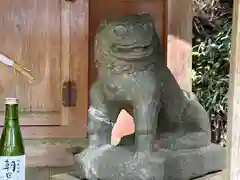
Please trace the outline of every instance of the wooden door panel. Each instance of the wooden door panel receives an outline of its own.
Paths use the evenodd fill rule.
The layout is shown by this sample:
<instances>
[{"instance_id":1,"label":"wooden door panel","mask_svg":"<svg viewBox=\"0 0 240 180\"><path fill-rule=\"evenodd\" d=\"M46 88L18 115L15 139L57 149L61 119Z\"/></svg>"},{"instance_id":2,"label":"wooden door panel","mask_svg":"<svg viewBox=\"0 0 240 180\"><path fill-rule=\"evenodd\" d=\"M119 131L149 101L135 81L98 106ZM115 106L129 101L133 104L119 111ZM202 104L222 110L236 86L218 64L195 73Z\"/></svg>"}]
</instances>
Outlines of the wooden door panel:
<instances>
[{"instance_id":1,"label":"wooden door panel","mask_svg":"<svg viewBox=\"0 0 240 180\"><path fill-rule=\"evenodd\" d=\"M61 13L61 1L57 0L17 0L1 0L0 5L0 52L3 53L31 70L33 75L36 79L33 84L29 84L26 78L4 65L0 64L0 112L3 112L4 108L4 97L16 96L20 98L20 103L19 105L21 113L21 124L28 125L57 125L61 123L61 98L60 94L61 82ZM2 119L3 113L1 113L0 122L2 123L3 117Z\"/></svg>"},{"instance_id":2,"label":"wooden door panel","mask_svg":"<svg viewBox=\"0 0 240 180\"><path fill-rule=\"evenodd\" d=\"M14 27L13 23L3 21L3 17L8 15L8 11L15 14L18 12L12 12L12 7L26 8L35 3L34 7L40 6L48 14L49 20L42 17L41 25L34 25L43 30L39 31L35 26L31 41L32 43L38 45L38 41L45 41L44 47L25 49L25 59L18 58L19 62L27 67L32 69L33 74L37 79L35 83L29 85L24 77L19 76L17 80L12 78L14 75L11 69L1 64L0 65L0 106L3 106L3 97L11 95L12 89L10 85L14 83L19 85L17 93L20 97L21 103L21 107L27 107L24 112L20 112L20 120L23 137L27 139L40 139L73 138L86 137L87 129L88 93L88 81L89 29L89 0L78 0L74 3L63 0L21 0L24 6L13 1L7 0L0 1L0 11L1 9L1 3L8 6L11 10L5 10L0 12L0 38L2 42L5 36L9 38L3 41L12 44L11 36L17 36L14 31L4 32L4 36L1 33L3 30L7 31L7 28L1 30L3 22L9 26ZM62 84L67 81L73 81L76 85L76 89L77 95L75 107L66 107L62 106L61 98ZM17 52L19 46L13 45L14 49L12 51L10 47L0 43L0 51L10 56L22 57L23 52ZM38 16L44 16L42 11L37 13L35 8L35 14L28 13L36 20ZM40 36L44 29L46 34L34 41L34 37ZM33 100L27 96L30 91L34 99L34 96L40 96ZM0 116L0 126L3 122L3 112ZM24 39L18 42L25 43ZM26 36L30 32L24 32ZM27 91L22 88L29 88ZM3 128L0 127L0 134ZM18 92L22 92L22 97ZM42 27L44 25L50 27ZM48 40L40 39L44 38Z\"/></svg>"}]
</instances>

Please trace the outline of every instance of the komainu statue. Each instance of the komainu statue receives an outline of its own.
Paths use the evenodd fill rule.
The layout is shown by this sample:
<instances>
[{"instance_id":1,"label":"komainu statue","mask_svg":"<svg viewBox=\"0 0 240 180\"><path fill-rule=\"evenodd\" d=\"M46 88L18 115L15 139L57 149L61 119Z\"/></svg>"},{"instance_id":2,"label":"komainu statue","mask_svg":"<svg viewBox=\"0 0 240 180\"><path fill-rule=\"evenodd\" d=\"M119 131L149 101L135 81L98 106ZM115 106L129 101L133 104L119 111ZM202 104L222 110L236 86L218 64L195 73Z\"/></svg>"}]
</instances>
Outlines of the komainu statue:
<instances>
[{"instance_id":1,"label":"komainu statue","mask_svg":"<svg viewBox=\"0 0 240 180\"><path fill-rule=\"evenodd\" d=\"M195 96L192 92L187 92L181 89L168 68L164 59L159 39L154 26L154 22L149 14L131 14L112 21L105 21L100 25L95 38L95 59L98 72L98 77L92 86L90 92L90 104L88 120L88 133L89 147L81 153L76 155L76 160L81 168L81 171L87 179L94 179L149 180L186 180L207 174L225 168L225 158L226 154L224 148L211 143L210 125L208 115ZM131 107L129 113L133 114L135 126L135 132L134 137L126 137L125 141L120 146L114 147L110 145L112 126L115 122L120 111L126 107Z\"/></svg>"}]
</instances>

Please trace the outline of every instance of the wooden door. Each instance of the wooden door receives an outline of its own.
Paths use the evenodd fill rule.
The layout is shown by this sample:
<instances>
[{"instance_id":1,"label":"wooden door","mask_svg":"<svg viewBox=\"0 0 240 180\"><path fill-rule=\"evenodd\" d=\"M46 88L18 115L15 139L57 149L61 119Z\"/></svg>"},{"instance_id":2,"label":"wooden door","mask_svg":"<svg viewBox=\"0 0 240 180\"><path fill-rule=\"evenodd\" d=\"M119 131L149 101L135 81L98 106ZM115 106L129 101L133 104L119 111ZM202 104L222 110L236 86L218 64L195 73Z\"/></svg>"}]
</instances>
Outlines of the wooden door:
<instances>
[{"instance_id":1,"label":"wooden door","mask_svg":"<svg viewBox=\"0 0 240 180\"><path fill-rule=\"evenodd\" d=\"M167 0L110 0L98 0L98 2L90 1L90 38L90 73L89 71L90 85L94 81L97 75L97 71L96 71L93 57L94 49L94 39L96 32L96 30L102 20L119 17L120 16L135 13L139 14L143 13L147 13L151 14L154 19L157 32L161 40L164 49L164 53L168 52L167 51L166 46L167 45L166 40L167 36L166 32L167 28Z\"/></svg>"},{"instance_id":2,"label":"wooden door","mask_svg":"<svg viewBox=\"0 0 240 180\"><path fill-rule=\"evenodd\" d=\"M3 124L4 97L16 96L20 98L20 123L24 126L23 134L27 137L33 138L36 137L68 137L85 135L86 130L87 108L88 44L88 4L84 1L79 1L73 4L63 0L1 0L0 5L0 52L3 53L31 70L32 74L36 79L33 84L29 84L26 78L16 73L11 69L0 63L0 125ZM75 85L76 99L75 105L71 107L67 107L63 105L62 92L64 82L72 81Z\"/></svg>"},{"instance_id":3,"label":"wooden door","mask_svg":"<svg viewBox=\"0 0 240 180\"><path fill-rule=\"evenodd\" d=\"M31 86L23 76L16 73L11 69L2 65L0 67L0 72L2 92L0 95L0 109L2 114L4 107L4 97L16 96L20 98L20 107L22 120L21 120L24 125L58 125L62 122L59 121L61 105L61 100L60 93L56 88L61 89L61 69L59 68L61 65L61 36L60 32L61 20L61 8L58 0L49 1L47 0L38 1L34 0L19 1L3 0L0 6L0 52L14 59L26 67L32 70L33 76L37 79ZM3 119L1 115L1 124Z\"/></svg>"}]
</instances>

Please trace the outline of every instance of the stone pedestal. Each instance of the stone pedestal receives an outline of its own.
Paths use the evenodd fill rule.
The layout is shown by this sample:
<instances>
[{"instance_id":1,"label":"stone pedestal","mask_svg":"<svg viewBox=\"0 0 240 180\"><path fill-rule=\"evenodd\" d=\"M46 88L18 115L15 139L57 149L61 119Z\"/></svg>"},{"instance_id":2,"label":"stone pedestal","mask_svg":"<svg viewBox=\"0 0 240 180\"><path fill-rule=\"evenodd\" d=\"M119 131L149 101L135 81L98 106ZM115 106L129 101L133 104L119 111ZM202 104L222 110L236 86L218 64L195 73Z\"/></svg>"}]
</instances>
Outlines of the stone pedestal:
<instances>
[{"instance_id":1,"label":"stone pedestal","mask_svg":"<svg viewBox=\"0 0 240 180\"><path fill-rule=\"evenodd\" d=\"M224 172L220 171L222 172L214 173L198 178L194 178L193 180L223 180L224 176ZM53 175L51 178L51 180L85 180L84 178L82 179L83 178L80 179L75 177L68 174L56 174L58 175Z\"/></svg>"},{"instance_id":2,"label":"stone pedestal","mask_svg":"<svg viewBox=\"0 0 240 180\"><path fill-rule=\"evenodd\" d=\"M99 179L106 180L115 180L113 179L124 180L128 179L135 180L185 180L192 179L214 172L225 169L226 165L225 158L226 160L226 152L224 147L212 144L209 146L197 149L193 149L174 151L170 151L166 149L160 149L152 154L151 155L143 153L133 153L131 147L127 148L107 146L97 149L88 149L76 156L77 162L81 165L77 171L69 174L75 177L81 179L85 178L91 180Z\"/></svg>"}]
</instances>

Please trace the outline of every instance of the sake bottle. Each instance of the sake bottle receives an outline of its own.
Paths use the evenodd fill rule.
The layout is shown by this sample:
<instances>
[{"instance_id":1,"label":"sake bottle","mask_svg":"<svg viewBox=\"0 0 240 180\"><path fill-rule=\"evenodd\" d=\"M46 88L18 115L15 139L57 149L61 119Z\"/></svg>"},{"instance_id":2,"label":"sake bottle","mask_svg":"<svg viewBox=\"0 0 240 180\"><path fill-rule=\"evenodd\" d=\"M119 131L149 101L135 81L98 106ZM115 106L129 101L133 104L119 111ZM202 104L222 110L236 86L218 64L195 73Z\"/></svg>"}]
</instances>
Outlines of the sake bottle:
<instances>
[{"instance_id":1,"label":"sake bottle","mask_svg":"<svg viewBox=\"0 0 240 180\"><path fill-rule=\"evenodd\" d=\"M16 98L6 98L5 101L5 120L3 129L0 141L0 180L25 180L25 151L22 136L19 122L18 109L18 99Z\"/></svg>"}]
</instances>

